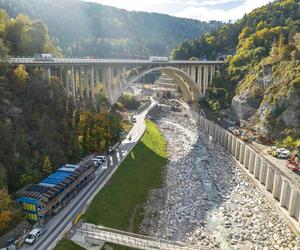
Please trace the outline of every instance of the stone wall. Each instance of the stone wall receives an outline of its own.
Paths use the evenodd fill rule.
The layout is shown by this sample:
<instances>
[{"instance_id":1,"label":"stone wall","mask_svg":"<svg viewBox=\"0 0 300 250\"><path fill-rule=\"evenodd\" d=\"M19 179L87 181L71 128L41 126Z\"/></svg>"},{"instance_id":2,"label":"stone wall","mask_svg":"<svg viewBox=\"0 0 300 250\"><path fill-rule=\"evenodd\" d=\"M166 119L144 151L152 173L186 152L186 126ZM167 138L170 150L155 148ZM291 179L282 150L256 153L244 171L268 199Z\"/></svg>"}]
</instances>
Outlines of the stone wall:
<instances>
[{"instance_id":1,"label":"stone wall","mask_svg":"<svg viewBox=\"0 0 300 250\"><path fill-rule=\"evenodd\" d=\"M197 120L199 128L202 129L220 144L240 163L240 165L250 177L252 177L261 189L265 191L266 194L272 202L287 219L289 223L298 234L300 233L300 193L299 189L283 176L280 170L270 164L264 156L256 152L245 143L213 122L208 120L201 115Z\"/></svg>"}]
</instances>

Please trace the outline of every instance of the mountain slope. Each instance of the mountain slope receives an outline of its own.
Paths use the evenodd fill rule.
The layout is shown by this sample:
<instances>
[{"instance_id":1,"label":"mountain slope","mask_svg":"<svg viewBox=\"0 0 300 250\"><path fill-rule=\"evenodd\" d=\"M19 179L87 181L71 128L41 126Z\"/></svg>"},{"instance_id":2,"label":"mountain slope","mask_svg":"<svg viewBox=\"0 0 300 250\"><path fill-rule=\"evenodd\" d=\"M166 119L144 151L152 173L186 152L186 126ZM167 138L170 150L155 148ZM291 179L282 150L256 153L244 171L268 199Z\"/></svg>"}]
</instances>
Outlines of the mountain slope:
<instances>
[{"instance_id":1,"label":"mountain slope","mask_svg":"<svg viewBox=\"0 0 300 250\"><path fill-rule=\"evenodd\" d=\"M138 12L131 12L94 3L84 2L77 0L66 0L62 1L56 0L0 0L0 7L6 10L8 14L14 17L19 13L25 14L34 19L40 19L48 26L50 35L55 38L58 45L73 55L87 56L92 55L103 57L107 56L124 57L129 54L134 55L148 55L152 54L161 55L167 55L173 47L185 39L192 39L216 28L222 23L214 22L207 23L194 20L184 19L161 14Z\"/></svg>"},{"instance_id":2,"label":"mountain slope","mask_svg":"<svg viewBox=\"0 0 300 250\"><path fill-rule=\"evenodd\" d=\"M227 113L229 118L236 121L245 121L248 126L275 139L283 140L288 134L300 146L300 129L300 23L300 0L278 0L265 6L258 8L234 23L223 26L214 32L208 33L198 39L182 43L172 51L172 57L176 59L187 59L191 57L205 57L212 59L222 55L229 55L225 63L221 68L214 82L214 86L201 101L202 106L205 105L219 115L228 108Z\"/></svg>"}]
</instances>

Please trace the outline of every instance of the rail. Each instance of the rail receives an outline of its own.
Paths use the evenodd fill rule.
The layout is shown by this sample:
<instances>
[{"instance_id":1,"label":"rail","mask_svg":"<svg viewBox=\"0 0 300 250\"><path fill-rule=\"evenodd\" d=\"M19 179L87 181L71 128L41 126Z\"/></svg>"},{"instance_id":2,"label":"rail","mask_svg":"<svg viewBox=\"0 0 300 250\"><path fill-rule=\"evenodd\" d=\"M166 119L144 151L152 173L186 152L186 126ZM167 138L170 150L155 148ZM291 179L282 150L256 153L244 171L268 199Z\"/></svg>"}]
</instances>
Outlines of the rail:
<instances>
[{"instance_id":1,"label":"rail","mask_svg":"<svg viewBox=\"0 0 300 250\"><path fill-rule=\"evenodd\" d=\"M203 65L219 65L225 63L222 61L200 61L178 60L173 60L158 62L149 60L119 59L93 59L71 58L60 58L42 59L32 58L26 57L28 58L10 58L3 60L12 65L22 64L27 65L49 65L76 64L87 65L104 64L102 65L109 64L126 64L141 65L145 64L154 65L198 65L196 64Z\"/></svg>"}]
</instances>

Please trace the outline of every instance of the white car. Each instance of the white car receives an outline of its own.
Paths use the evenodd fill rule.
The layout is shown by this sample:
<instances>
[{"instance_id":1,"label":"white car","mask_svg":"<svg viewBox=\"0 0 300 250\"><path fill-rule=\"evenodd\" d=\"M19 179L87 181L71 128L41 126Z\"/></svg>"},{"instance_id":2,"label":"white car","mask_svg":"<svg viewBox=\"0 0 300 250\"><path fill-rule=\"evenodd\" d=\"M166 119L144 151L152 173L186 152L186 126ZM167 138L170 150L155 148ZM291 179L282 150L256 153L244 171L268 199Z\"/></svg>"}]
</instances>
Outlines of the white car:
<instances>
[{"instance_id":1,"label":"white car","mask_svg":"<svg viewBox=\"0 0 300 250\"><path fill-rule=\"evenodd\" d=\"M92 159L98 160L102 160L100 161L104 162L106 161L106 156L97 155L97 156Z\"/></svg>"},{"instance_id":2,"label":"white car","mask_svg":"<svg viewBox=\"0 0 300 250\"><path fill-rule=\"evenodd\" d=\"M102 165L102 169L105 170L106 170L108 166L107 167L107 163L106 163Z\"/></svg>"},{"instance_id":3,"label":"white car","mask_svg":"<svg viewBox=\"0 0 300 250\"><path fill-rule=\"evenodd\" d=\"M278 158L282 159L286 159L290 156L291 152L288 150L284 148L280 148L277 150L278 154Z\"/></svg>"},{"instance_id":4,"label":"white car","mask_svg":"<svg viewBox=\"0 0 300 250\"><path fill-rule=\"evenodd\" d=\"M40 238L42 234L46 231L46 228L44 227L42 228L35 228L31 231L28 234L25 240L25 244L26 243L31 245L35 243L34 242Z\"/></svg>"}]
</instances>

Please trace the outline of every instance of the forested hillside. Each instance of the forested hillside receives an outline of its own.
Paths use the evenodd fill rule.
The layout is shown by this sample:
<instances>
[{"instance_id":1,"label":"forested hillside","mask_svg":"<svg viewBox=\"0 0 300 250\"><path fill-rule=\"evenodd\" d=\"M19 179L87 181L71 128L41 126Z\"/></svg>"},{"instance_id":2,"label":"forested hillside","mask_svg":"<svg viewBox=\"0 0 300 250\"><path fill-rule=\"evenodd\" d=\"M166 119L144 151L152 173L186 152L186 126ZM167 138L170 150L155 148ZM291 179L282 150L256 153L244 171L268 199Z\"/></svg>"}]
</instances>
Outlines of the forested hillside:
<instances>
[{"instance_id":1,"label":"forested hillside","mask_svg":"<svg viewBox=\"0 0 300 250\"><path fill-rule=\"evenodd\" d=\"M121 130L120 117L108 107L105 98L98 97L97 113L92 111L88 104L84 105L79 103L75 106L72 101L68 99L61 82L57 78L53 77L50 82L42 79L42 69L26 69L22 64L16 68L7 67L5 59L8 54L15 54L22 55L46 52L53 53L59 53L58 49L52 43L45 25L38 21L33 21L26 16L20 15L13 19L8 16L4 10L0 10L0 51L1 55L0 70L0 204L0 235L23 217L14 207L12 200L17 189L31 182L37 182L62 164L68 162L75 162L90 152L105 151L111 142L119 139Z\"/></svg>"},{"instance_id":2,"label":"forested hillside","mask_svg":"<svg viewBox=\"0 0 300 250\"><path fill-rule=\"evenodd\" d=\"M284 139L300 144L300 130L300 25L300 0L278 0L253 11L235 23L222 26L219 30L205 35L193 41L185 41L172 51L172 57L178 59L188 59L192 57L205 57L213 59L220 55L229 55L225 63L214 82L214 88L208 92L205 98L201 100L201 104L207 106L218 115L228 107L227 113L232 120L239 121L247 121L249 126L256 128L260 132L267 134L276 139Z\"/></svg>"},{"instance_id":3,"label":"forested hillside","mask_svg":"<svg viewBox=\"0 0 300 250\"><path fill-rule=\"evenodd\" d=\"M40 19L48 26L50 35L54 38L56 43L69 55L80 56L115 57L119 58L139 56L160 55L167 55L173 47L185 39L191 39L219 27L220 22L212 22L208 23L199 21L180 18L160 14L139 12L130 12L123 10L94 3L90 3L77 0L0 0L0 7L6 10L10 15L14 17L20 13L24 13L34 19Z\"/></svg>"}]
</instances>

